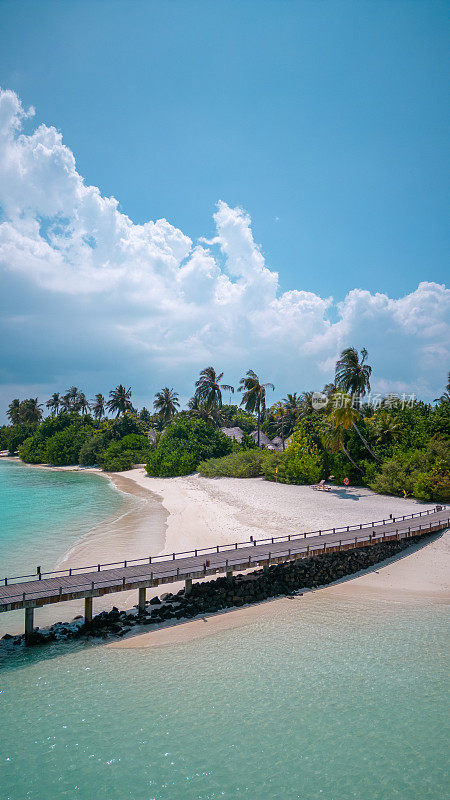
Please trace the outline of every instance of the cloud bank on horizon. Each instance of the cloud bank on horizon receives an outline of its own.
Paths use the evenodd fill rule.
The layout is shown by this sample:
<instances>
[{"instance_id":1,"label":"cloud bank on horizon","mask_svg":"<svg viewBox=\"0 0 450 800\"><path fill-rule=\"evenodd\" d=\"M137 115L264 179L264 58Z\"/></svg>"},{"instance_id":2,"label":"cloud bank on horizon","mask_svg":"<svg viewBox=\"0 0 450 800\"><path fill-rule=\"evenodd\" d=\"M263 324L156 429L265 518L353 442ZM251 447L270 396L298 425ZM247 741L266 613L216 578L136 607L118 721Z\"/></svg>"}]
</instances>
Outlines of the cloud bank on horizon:
<instances>
[{"instance_id":1,"label":"cloud bank on horizon","mask_svg":"<svg viewBox=\"0 0 450 800\"><path fill-rule=\"evenodd\" d=\"M280 292L278 274L267 266L261 248L254 242L250 217L244 210L219 200L214 214L215 236L194 241L164 218L136 225L120 209L116 198L103 196L97 187L87 185L77 170L74 156L54 127L41 124L29 133L23 133L24 123L34 115L33 109L25 110L14 91L0 91L0 266L3 284L0 323L4 352L0 375L0 401L4 406L12 396L63 389L74 381L90 391L104 391L120 382L132 385L138 397L148 405L161 383L175 386L183 396L189 396L196 371L210 363L227 372L226 379L234 382L250 367L277 384L277 394L320 388L332 377L336 357L344 346L367 347L374 370L373 388L377 391L415 392L428 400L439 395L445 382L448 362L450 291L443 285L423 281L414 291L398 299L356 288L339 300L299 289Z\"/></svg>"}]
</instances>

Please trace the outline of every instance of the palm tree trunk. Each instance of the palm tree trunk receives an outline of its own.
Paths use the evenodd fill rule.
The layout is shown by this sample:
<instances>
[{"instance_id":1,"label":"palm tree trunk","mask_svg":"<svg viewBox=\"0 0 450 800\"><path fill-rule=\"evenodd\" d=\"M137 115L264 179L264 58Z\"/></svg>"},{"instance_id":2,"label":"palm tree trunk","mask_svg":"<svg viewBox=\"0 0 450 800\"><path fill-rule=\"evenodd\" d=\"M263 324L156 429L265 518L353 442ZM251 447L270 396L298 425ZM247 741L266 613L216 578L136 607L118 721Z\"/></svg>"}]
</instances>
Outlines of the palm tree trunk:
<instances>
[{"instance_id":1,"label":"palm tree trunk","mask_svg":"<svg viewBox=\"0 0 450 800\"><path fill-rule=\"evenodd\" d=\"M354 421L353 423L352 421L352 426L356 431L361 440L368 451L372 456L375 460L380 461L380 460L371 449L366 440L361 433L358 428Z\"/></svg>"},{"instance_id":2,"label":"palm tree trunk","mask_svg":"<svg viewBox=\"0 0 450 800\"><path fill-rule=\"evenodd\" d=\"M352 458L346 449L342 441L341 440L340 445L341 449L352 464L359 472L362 472L362 470L356 463Z\"/></svg>"}]
</instances>

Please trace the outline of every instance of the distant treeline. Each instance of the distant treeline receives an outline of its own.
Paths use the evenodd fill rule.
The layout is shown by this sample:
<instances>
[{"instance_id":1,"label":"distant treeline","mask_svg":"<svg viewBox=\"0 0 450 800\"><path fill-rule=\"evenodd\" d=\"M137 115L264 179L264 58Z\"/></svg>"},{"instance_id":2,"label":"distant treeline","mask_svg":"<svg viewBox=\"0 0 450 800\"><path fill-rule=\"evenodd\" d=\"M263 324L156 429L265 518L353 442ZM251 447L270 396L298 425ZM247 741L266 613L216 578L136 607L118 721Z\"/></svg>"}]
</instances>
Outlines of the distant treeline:
<instances>
[{"instance_id":1,"label":"distant treeline","mask_svg":"<svg viewBox=\"0 0 450 800\"><path fill-rule=\"evenodd\" d=\"M210 366L202 370L187 408L181 411L178 394L167 386L155 395L153 415L145 407L138 412L133 406L131 388L120 385L110 392L108 401L100 393L91 401L75 386L63 394L55 393L45 404L49 414L45 419L38 398L12 401L8 409L10 424L0 428L0 449L19 454L24 461L33 463L98 465L109 471L125 470L137 463L146 463L149 475L169 477L199 471L205 476L264 477L269 480L288 483L314 483L322 479L367 486L378 492L438 501L450 500L450 377L444 392L433 405L390 395L374 401L370 393L371 367L366 363L367 351L346 348L337 362L334 383L327 384L321 393L288 394L284 400L267 406L267 392L274 389L273 383L265 383L250 369L236 388L241 394L241 406L223 403L223 392L234 393L234 388L222 382L223 375ZM257 447L262 433L276 441L281 452L274 452ZM241 428L241 442L232 441L219 428Z\"/></svg>"}]
</instances>

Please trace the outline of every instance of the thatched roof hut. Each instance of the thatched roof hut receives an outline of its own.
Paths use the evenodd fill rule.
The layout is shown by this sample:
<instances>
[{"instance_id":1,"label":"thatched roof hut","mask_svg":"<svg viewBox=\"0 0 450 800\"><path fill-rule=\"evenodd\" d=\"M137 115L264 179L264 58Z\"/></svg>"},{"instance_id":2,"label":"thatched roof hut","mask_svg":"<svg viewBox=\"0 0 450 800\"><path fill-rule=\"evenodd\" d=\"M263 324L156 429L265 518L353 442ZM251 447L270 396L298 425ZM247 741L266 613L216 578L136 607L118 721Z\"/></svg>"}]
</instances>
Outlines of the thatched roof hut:
<instances>
[{"instance_id":1,"label":"thatched roof hut","mask_svg":"<svg viewBox=\"0 0 450 800\"><path fill-rule=\"evenodd\" d=\"M230 438L240 443L244 434L243 430L239 427L234 427L228 428L224 427L220 430Z\"/></svg>"},{"instance_id":2,"label":"thatched roof hut","mask_svg":"<svg viewBox=\"0 0 450 800\"><path fill-rule=\"evenodd\" d=\"M278 448L274 445L272 441L264 432L260 431L260 446L274 450ZM256 429L249 434L252 439L256 442L258 441L258 433Z\"/></svg>"}]
</instances>

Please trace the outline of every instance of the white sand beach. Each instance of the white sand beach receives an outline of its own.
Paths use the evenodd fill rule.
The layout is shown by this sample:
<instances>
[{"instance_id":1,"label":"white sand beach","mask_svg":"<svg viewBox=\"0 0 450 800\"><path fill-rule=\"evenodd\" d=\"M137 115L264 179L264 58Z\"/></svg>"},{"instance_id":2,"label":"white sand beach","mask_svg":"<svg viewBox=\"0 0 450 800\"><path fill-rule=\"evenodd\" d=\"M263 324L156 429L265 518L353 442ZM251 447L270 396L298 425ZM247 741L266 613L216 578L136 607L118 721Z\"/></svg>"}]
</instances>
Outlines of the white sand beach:
<instances>
[{"instance_id":1,"label":"white sand beach","mask_svg":"<svg viewBox=\"0 0 450 800\"><path fill-rule=\"evenodd\" d=\"M335 487L331 492L318 492L307 486L278 484L258 478L245 479L229 478L208 479L197 475L166 479L150 478L142 467L123 473L111 474L112 478L121 489L119 480L127 479L128 490L132 490L129 480L159 496L168 515L164 552L176 552L193 548L248 540L251 535L257 539L266 537L380 520L392 514L398 516L431 508L433 504L421 503L415 500L378 495L365 488Z\"/></svg>"},{"instance_id":2,"label":"white sand beach","mask_svg":"<svg viewBox=\"0 0 450 800\"><path fill-rule=\"evenodd\" d=\"M59 560L54 567L79 567L100 563L110 563L164 553L180 552L192 549L255 539L379 520L432 508L433 504L421 503L415 500L377 495L367 489L354 487L337 487L329 492L318 492L307 486L277 484L260 479L206 478L196 475L166 479L150 478L142 467L125 472L106 475L125 496L123 511L115 518L107 519L88 533ZM305 602L311 602L319 590L337 598L359 597L406 601L429 600L443 602L449 599L450 534L446 533L430 543L361 576L352 578L305 595ZM147 646L183 641L247 622L261 615L276 613L277 604L289 601L281 599L175 625L168 624L140 635L134 634L110 646L130 647ZM37 624L44 626L62 617L68 619L83 612L83 601L72 601L63 607L50 606L39 610ZM118 604L122 608L131 608L137 601L136 592L126 592L119 595L107 595L94 600L94 614ZM176 591L184 584L169 585L166 590ZM160 592L156 589L147 591L148 599Z\"/></svg>"},{"instance_id":3,"label":"white sand beach","mask_svg":"<svg viewBox=\"0 0 450 800\"><path fill-rule=\"evenodd\" d=\"M366 489L352 488L325 493L314 492L310 487L275 484L258 479L206 479L197 475L171 479L157 479L148 477L143 469L135 469L128 472L111 476L114 481L129 480L160 497L167 514L167 526L164 552L175 552L214 544L248 540L250 535L257 538L328 527L380 520L392 514L398 516L433 507L413 500L376 495ZM446 533L423 546L414 549L405 557L393 560L365 574L307 594L303 600L310 604L318 591L328 593L338 599L352 596L403 601L449 601L450 535ZM154 646L185 641L249 622L263 615L276 613L277 604L290 602L284 598L176 625L169 624L155 630L132 636L111 645L115 647L133 647Z\"/></svg>"}]
</instances>

